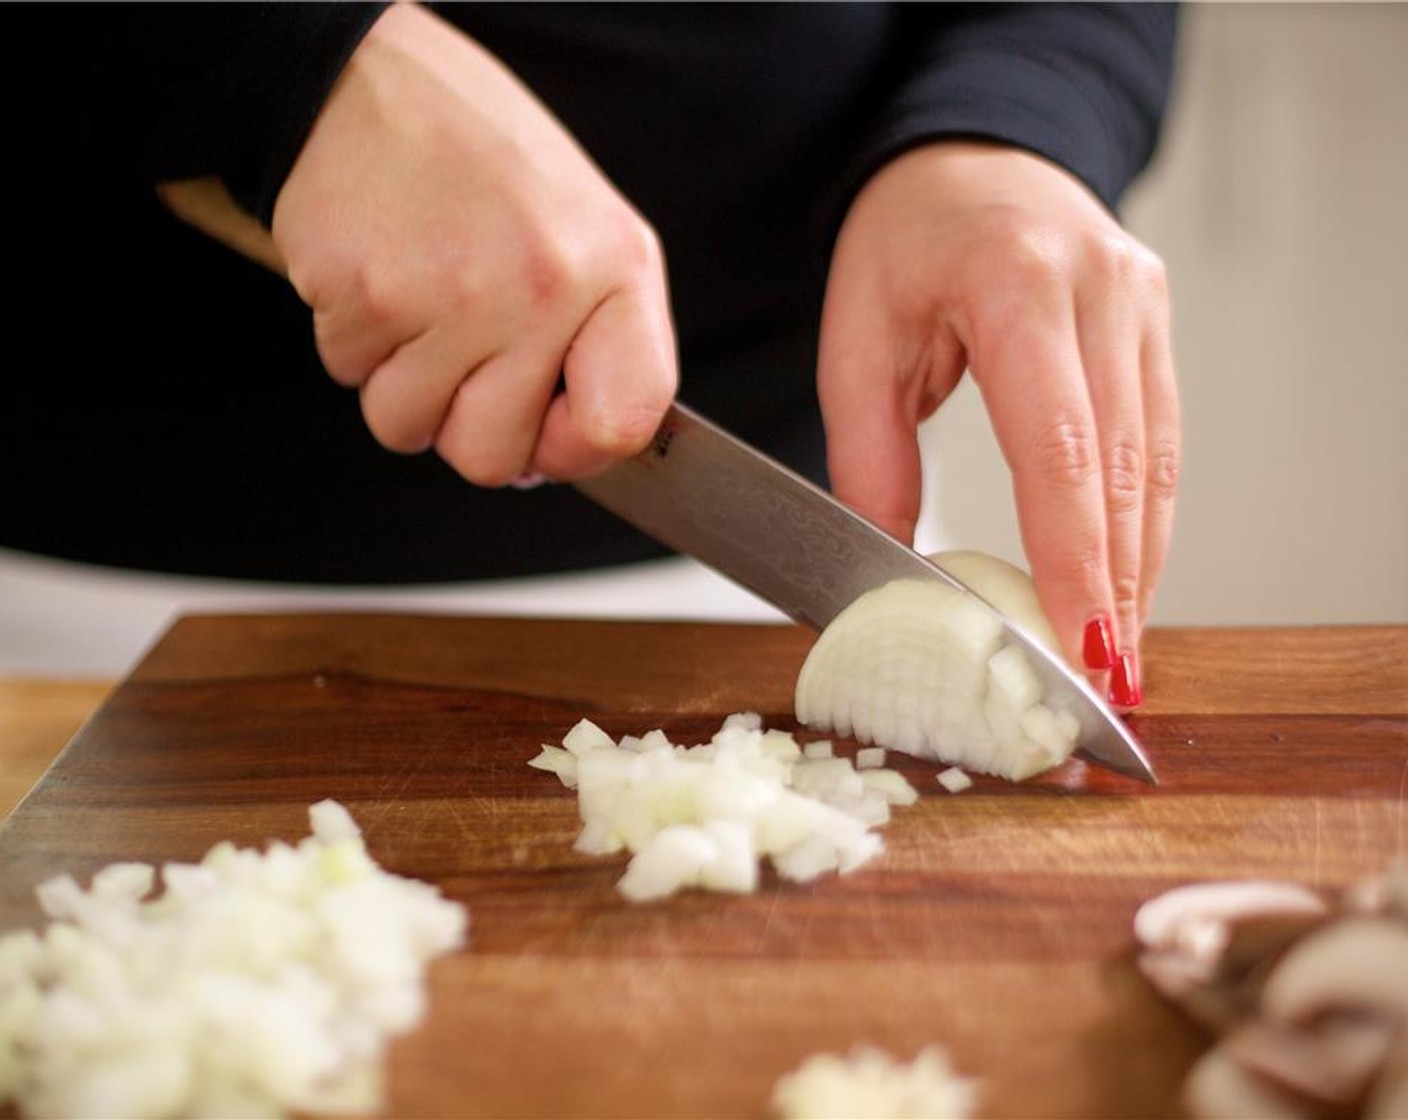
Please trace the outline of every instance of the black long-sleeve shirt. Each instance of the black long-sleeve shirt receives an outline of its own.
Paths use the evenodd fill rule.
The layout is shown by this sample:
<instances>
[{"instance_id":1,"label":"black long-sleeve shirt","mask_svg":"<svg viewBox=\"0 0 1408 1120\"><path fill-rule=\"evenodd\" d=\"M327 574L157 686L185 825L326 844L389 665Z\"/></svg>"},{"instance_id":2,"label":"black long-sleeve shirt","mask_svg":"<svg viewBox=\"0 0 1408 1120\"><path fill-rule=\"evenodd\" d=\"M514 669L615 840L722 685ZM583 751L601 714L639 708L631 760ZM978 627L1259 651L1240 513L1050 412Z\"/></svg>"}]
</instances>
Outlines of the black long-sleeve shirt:
<instances>
[{"instance_id":1,"label":"black long-sleeve shirt","mask_svg":"<svg viewBox=\"0 0 1408 1120\"><path fill-rule=\"evenodd\" d=\"M10 161L3 183L9 263L20 290L5 311L7 364L0 414L0 545L126 567L282 580L377 582L476 578L595 565L655 554L656 548L564 487L492 492L468 486L432 454L406 458L379 449L363 426L356 400L321 372L307 311L286 283L177 222L154 199L156 181L217 174L264 220L336 75L381 9L357 4L190 5L11 8L1 87L12 114ZM850 199L868 175L906 148L943 136L989 137L1034 151L1071 170L1110 206L1151 156L1169 87L1175 15L1165 4L872 5L437 5L438 10L500 57L545 101L659 232L666 251L686 401L819 479L823 460L813 380L820 301L830 241Z\"/></svg>"}]
</instances>

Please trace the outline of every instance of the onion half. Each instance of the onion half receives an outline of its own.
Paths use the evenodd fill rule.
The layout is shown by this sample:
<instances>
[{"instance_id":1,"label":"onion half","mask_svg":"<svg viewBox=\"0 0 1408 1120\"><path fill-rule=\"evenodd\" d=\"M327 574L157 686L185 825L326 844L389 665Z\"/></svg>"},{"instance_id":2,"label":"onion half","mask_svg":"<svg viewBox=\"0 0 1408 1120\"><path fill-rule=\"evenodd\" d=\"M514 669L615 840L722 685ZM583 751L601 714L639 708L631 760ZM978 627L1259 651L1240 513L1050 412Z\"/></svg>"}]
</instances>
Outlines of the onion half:
<instances>
[{"instance_id":1,"label":"onion half","mask_svg":"<svg viewBox=\"0 0 1408 1120\"><path fill-rule=\"evenodd\" d=\"M808 727L1017 781L1059 765L1075 749L1080 727L1074 715L1045 704L1041 684L1021 647L1006 644L1000 620L982 601L939 581L897 580L859 597L830 623L808 653L795 689L797 719ZM998 559L972 552L935 557L995 606L1016 619L1035 638L1055 650L1054 636L1036 601L1035 590L1026 574Z\"/></svg>"}]
</instances>

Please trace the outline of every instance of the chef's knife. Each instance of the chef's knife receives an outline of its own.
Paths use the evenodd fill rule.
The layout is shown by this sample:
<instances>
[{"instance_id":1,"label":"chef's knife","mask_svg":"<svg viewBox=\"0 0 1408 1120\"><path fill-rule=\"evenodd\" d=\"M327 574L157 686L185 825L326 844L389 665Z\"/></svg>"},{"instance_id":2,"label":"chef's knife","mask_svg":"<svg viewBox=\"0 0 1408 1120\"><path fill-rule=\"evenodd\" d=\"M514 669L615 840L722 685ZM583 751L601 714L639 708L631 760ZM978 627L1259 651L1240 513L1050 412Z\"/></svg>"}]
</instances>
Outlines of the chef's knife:
<instances>
[{"instance_id":1,"label":"chef's knife","mask_svg":"<svg viewBox=\"0 0 1408 1120\"><path fill-rule=\"evenodd\" d=\"M898 578L939 579L971 595L971 589L797 475L680 405L673 405L646 451L577 486L583 493L674 550L696 557L805 624L821 629L860 594ZM1078 752L1096 764L1156 784L1154 771L1129 731L1085 681L1028 636L1020 626L993 608L1002 620L1007 640L1024 648L1044 688L1046 703L1069 710L1081 723ZM239 208L221 181L206 179L163 184L157 192L179 217L277 272L285 272L281 255L265 230Z\"/></svg>"},{"instance_id":2,"label":"chef's knife","mask_svg":"<svg viewBox=\"0 0 1408 1120\"><path fill-rule=\"evenodd\" d=\"M860 595L895 579L941 580L966 594L976 594L956 578L832 498L826 492L680 404L673 404L649 446L638 455L576 485L581 492L671 549L692 556L770 602L792 618L820 630ZM1126 726L1084 680L1010 619L992 607L1002 620L1006 640L1023 648L1044 689L1046 704L1070 711L1080 722L1078 753L1098 765L1152 783L1158 782L1151 765Z\"/></svg>"}]
</instances>

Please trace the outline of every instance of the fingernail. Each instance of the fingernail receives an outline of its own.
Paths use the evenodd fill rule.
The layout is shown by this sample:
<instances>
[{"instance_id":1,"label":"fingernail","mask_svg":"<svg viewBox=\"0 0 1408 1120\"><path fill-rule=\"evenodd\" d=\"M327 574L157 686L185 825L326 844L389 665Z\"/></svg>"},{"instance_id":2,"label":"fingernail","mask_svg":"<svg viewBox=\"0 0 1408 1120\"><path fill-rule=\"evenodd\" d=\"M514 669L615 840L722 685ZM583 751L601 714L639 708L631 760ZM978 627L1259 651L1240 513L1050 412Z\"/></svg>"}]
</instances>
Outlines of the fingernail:
<instances>
[{"instance_id":1,"label":"fingernail","mask_svg":"<svg viewBox=\"0 0 1408 1120\"><path fill-rule=\"evenodd\" d=\"M534 489L546 483L548 479L545 475L535 472L526 472L509 481L508 485L513 489L524 491Z\"/></svg>"},{"instance_id":2,"label":"fingernail","mask_svg":"<svg viewBox=\"0 0 1408 1120\"><path fill-rule=\"evenodd\" d=\"M1083 639L1083 655L1086 666L1093 670L1110 669L1116 662L1116 653L1110 619L1104 615L1097 615L1090 620L1085 627Z\"/></svg>"},{"instance_id":3,"label":"fingernail","mask_svg":"<svg viewBox=\"0 0 1408 1120\"><path fill-rule=\"evenodd\" d=\"M1109 700L1113 705L1123 708L1134 708L1140 706L1142 699L1137 654L1133 650L1123 652L1114 664L1110 683Z\"/></svg>"}]
</instances>

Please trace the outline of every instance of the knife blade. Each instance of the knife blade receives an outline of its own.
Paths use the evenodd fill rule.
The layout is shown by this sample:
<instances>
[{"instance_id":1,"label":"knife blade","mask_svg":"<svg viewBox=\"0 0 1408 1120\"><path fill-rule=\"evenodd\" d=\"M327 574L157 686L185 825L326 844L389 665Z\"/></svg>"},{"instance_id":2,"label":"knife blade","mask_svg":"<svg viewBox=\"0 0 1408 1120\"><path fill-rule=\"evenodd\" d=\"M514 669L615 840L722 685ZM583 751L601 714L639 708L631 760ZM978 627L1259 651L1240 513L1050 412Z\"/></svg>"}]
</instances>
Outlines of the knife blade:
<instances>
[{"instance_id":1,"label":"knife blade","mask_svg":"<svg viewBox=\"0 0 1408 1120\"><path fill-rule=\"evenodd\" d=\"M1076 753L1097 765L1153 784L1158 782L1151 764L1125 724L1086 682L1020 626L946 571L831 497L824 490L677 402L668 411L650 444L640 454L575 485L580 492L668 547L696 559L768 601L794 619L819 631L863 593L896 579L939 580L984 602L1002 621L1005 641L1022 648L1042 685L1046 704L1072 712L1081 725Z\"/></svg>"}]
</instances>

